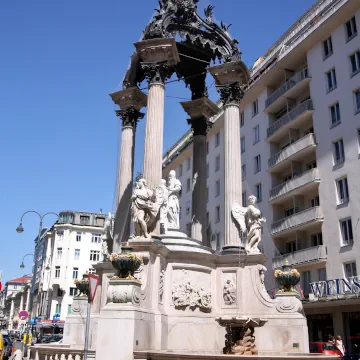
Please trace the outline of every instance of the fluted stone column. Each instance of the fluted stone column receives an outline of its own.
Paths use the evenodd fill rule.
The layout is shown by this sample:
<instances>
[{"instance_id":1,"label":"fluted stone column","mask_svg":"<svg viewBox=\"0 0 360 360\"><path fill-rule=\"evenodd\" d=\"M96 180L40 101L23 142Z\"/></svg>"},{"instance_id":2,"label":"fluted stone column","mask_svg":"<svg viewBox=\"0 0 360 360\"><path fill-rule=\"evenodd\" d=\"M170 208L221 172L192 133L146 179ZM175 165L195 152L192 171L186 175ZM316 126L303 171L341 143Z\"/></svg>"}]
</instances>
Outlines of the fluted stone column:
<instances>
[{"instance_id":1,"label":"fluted stone column","mask_svg":"<svg viewBox=\"0 0 360 360\"><path fill-rule=\"evenodd\" d=\"M162 177L162 161L163 143L164 121L164 110L165 88L164 82L166 78L170 73L168 64L165 62L160 63L143 63L142 67L149 84L147 109L146 120L146 126L144 152L144 157L143 176L147 181L149 187L154 187L160 184Z\"/></svg>"},{"instance_id":2,"label":"fluted stone column","mask_svg":"<svg viewBox=\"0 0 360 360\"><path fill-rule=\"evenodd\" d=\"M26 306L25 310L28 311L29 311L29 307L30 297L31 286L28 286L27 289L27 293Z\"/></svg>"},{"instance_id":3,"label":"fluted stone column","mask_svg":"<svg viewBox=\"0 0 360 360\"><path fill-rule=\"evenodd\" d=\"M12 300L11 303L10 311L9 316L9 322L8 329L13 329L13 325L14 309L14 300Z\"/></svg>"},{"instance_id":4,"label":"fluted stone column","mask_svg":"<svg viewBox=\"0 0 360 360\"><path fill-rule=\"evenodd\" d=\"M206 216L207 210L207 202L206 157L206 135L211 124L208 119L218 113L219 109L215 104L206 98L204 97L199 99L188 102L181 103L184 109L190 116L188 123L191 125L193 133L193 169L192 204L192 216L191 237L202 242L206 246L210 247L210 240L207 236L207 220Z\"/></svg>"},{"instance_id":5,"label":"fluted stone column","mask_svg":"<svg viewBox=\"0 0 360 360\"><path fill-rule=\"evenodd\" d=\"M241 201L242 193L241 164L240 126L240 116L239 103L242 97L242 91L238 82L220 87L221 98L224 104L224 155L225 161L224 186L225 228L224 250L241 246L241 240L239 236L239 231L234 222L231 212L233 205L237 202Z\"/></svg>"},{"instance_id":6,"label":"fluted stone column","mask_svg":"<svg viewBox=\"0 0 360 360\"><path fill-rule=\"evenodd\" d=\"M135 139L136 128L138 121L144 117L144 114L139 111L146 103L147 97L136 87L132 87L110 95L114 101L121 109L116 111L116 115L122 119L122 125L121 144L118 168L118 172L116 212L114 231L114 237L113 248L108 252L119 252L121 242L128 241L130 234L130 211L133 182Z\"/></svg>"}]
</instances>

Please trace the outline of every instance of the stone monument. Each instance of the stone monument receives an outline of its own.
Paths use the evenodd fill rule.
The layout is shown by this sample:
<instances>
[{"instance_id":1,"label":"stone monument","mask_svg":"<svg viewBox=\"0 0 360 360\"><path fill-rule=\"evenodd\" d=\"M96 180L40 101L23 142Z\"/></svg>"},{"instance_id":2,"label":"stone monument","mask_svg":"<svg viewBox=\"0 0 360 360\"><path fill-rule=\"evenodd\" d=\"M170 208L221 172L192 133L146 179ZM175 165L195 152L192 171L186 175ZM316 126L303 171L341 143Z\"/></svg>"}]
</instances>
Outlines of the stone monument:
<instances>
[{"instance_id":1,"label":"stone monument","mask_svg":"<svg viewBox=\"0 0 360 360\"><path fill-rule=\"evenodd\" d=\"M105 261L94 266L100 278L99 288L92 306L92 338L90 346L96 349L96 360L106 360L115 356L120 360L160 358L164 359L192 357L184 354L195 353L201 358L210 358L219 354L268 355L291 353L309 353L307 324L300 299L285 282L292 278L291 285L299 281L295 272L287 269L277 274L277 280L284 290L273 299L267 293L264 283L266 257L257 249L261 238L261 227L265 220L256 206L256 197L250 196L248 208L237 205L242 196L239 105L249 80L249 73L241 58L238 42L230 36L226 25L219 26L213 19L213 6L205 8L205 19L200 16L197 9L198 0L159 0L160 7L145 30L141 41L135 44L136 49L123 83L123 90L111 95L114 102L120 106L119 115L123 121L118 193L118 208L114 219L110 214L105 223L104 250L108 255ZM172 171L167 180L162 179L162 166L165 82L175 72L190 88L192 100L182 104L194 134L193 198L191 238L179 230L179 208L178 197L182 186ZM213 76L223 104L225 141L225 246L221 253L214 253L206 236L206 134L212 118L220 109L208 99L205 78L208 72ZM138 111L147 105L143 177L133 185L134 137L137 122L144 116ZM136 86L143 81L148 82L148 96L144 95ZM65 330L70 340L72 332L71 326ZM213 60L218 60L220 65L209 67ZM134 224L134 235L130 235L130 223ZM69 315L74 324L76 314ZM246 238L245 247L241 241Z\"/></svg>"}]
</instances>

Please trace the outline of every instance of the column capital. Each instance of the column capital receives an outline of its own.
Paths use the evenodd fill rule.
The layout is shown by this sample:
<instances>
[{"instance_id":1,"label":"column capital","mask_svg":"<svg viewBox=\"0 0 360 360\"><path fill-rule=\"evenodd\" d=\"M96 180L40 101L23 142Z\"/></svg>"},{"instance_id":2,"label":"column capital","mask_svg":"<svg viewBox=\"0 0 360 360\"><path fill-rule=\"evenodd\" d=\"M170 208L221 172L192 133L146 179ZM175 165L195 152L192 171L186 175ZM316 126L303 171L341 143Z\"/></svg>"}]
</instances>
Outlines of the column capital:
<instances>
[{"instance_id":1,"label":"column capital","mask_svg":"<svg viewBox=\"0 0 360 360\"><path fill-rule=\"evenodd\" d=\"M123 123L123 128L127 127L131 127L135 129L139 120L143 118L145 114L140 112L134 107L129 107L129 108L118 110L115 111L116 115L117 116L121 118Z\"/></svg>"},{"instance_id":2,"label":"column capital","mask_svg":"<svg viewBox=\"0 0 360 360\"><path fill-rule=\"evenodd\" d=\"M119 106L122 109L133 107L139 111L143 107L147 106L147 95L141 91L138 87L132 87L123 90L112 93L110 96L115 104Z\"/></svg>"},{"instance_id":3,"label":"column capital","mask_svg":"<svg viewBox=\"0 0 360 360\"><path fill-rule=\"evenodd\" d=\"M243 97L244 95L243 87L236 81L234 83L217 86L217 88L220 94L220 98L224 105L224 106L229 105L238 105Z\"/></svg>"},{"instance_id":4,"label":"column capital","mask_svg":"<svg viewBox=\"0 0 360 360\"><path fill-rule=\"evenodd\" d=\"M162 62L145 62L141 63L141 67L144 73L144 77L146 78L149 83L149 85L156 84L160 84L164 85L166 79L170 77L174 71L173 67L166 61Z\"/></svg>"},{"instance_id":5,"label":"column capital","mask_svg":"<svg viewBox=\"0 0 360 360\"><path fill-rule=\"evenodd\" d=\"M194 136L203 135L201 136L206 136L208 131L212 126L212 122L211 122L204 116L200 116L200 117L188 119L187 121L190 126L191 124L191 128Z\"/></svg>"}]
</instances>

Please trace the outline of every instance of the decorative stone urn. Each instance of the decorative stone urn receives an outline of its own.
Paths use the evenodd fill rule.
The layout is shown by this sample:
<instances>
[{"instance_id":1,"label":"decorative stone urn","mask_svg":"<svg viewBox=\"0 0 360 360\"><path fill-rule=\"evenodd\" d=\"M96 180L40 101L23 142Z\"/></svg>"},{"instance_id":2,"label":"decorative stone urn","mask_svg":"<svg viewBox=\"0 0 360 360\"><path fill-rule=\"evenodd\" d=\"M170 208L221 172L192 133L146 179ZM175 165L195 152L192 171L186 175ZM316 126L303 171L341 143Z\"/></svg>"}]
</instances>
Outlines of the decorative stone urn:
<instances>
[{"instance_id":1,"label":"decorative stone urn","mask_svg":"<svg viewBox=\"0 0 360 360\"><path fill-rule=\"evenodd\" d=\"M291 265L290 266L287 260L286 263L282 266L281 270L276 270L274 275L277 282L280 288L279 293L296 293L296 291L295 287L300 281L300 273L295 269L293 269Z\"/></svg>"},{"instance_id":2,"label":"decorative stone urn","mask_svg":"<svg viewBox=\"0 0 360 360\"><path fill-rule=\"evenodd\" d=\"M84 275L83 273L83 277L81 280L77 279L74 282L75 285L79 292L77 296L80 297L89 296L89 282L88 275L87 271Z\"/></svg>"},{"instance_id":3,"label":"decorative stone urn","mask_svg":"<svg viewBox=\"0 0 360 360\"><path fill-rule=\"evenodd\" d=\"M114 279L109 281L109 286L107 292L107 303L121 304L125 304L137 306L140 304L141 286L140 282L136 280L126 279Z\"/></svg>"},{"instance_id":4,"label":"decorative stone urn","mask_svg":"<svg viewBox=\"0 0 360 360\"><path fill-rule=\"evenodd\" d=\"M134 274L140 267L143 262L142 258L138 256L132 252L133 249L129 247L122 247L122 253L113 253L110 257L110 261L113 267L117 270L117 274L118 278L123 279L134 279Z\"/></svg>"}]
</instances>

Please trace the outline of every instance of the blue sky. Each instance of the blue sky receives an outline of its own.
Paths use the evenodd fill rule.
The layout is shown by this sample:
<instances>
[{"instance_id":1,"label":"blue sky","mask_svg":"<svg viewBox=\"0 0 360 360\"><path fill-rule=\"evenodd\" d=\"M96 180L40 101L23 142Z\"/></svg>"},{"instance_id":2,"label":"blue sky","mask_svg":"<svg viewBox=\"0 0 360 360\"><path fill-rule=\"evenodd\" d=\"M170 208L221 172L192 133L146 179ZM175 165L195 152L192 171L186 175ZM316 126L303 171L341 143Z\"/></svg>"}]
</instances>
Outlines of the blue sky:
<instances>
[{"instance_id":1,"label":"blue sky","mask_svg":"<svg viewBox=\"0 0 360 360\"><path fill-rule=\"evenodd\" d=\"M19 268L23 255L33 252L33 239L37 236L38 218L34 215L27 215L24 219L25 232L19 236L15 231L22 213L27 210L34 209L42 213L67 209L96 212L101 208L106 212L113 209L120 127L114 112L115 108L108 94L118 89L134 49L133 42L138 41L157 4L156 0L125 1L121 0L64 0L60 1L38 0L26 1L25 0L2 1L0 13L0 148L1 173L0 182L1 230L0 268L3 272L3 281L31 272L31 258L27 257L24 271ZM255 1L235 0L200 0L199 9L209 4L215 5L215 18L231 25L230 33L239 40L244 62L249 66L270 47L289 26L313 4L315 0L259 0ZM166 150L188 129L185 115L177 99L166 98L164 146ZM141 171L143 154L144 120L138 125L135 170ZM190 94L182 83L168 84L165 95L189 98ZM44 225L52 225L54 217L46 217ZM209 94L212 98L216 97L214 86Z\"/></svg>"}]
</instances>

